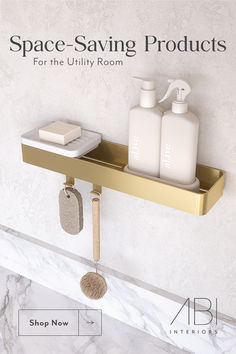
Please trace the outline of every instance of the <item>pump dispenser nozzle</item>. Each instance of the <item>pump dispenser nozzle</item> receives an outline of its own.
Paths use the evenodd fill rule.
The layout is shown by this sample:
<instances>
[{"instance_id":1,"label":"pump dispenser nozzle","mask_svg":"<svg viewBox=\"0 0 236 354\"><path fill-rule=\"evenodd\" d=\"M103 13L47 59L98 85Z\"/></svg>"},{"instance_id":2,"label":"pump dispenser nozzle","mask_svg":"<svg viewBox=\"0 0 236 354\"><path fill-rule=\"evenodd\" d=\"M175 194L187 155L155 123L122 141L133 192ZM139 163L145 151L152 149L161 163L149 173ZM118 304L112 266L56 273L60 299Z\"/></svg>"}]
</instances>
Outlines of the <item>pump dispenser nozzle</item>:
<instances>
[{"instance_id":1,"label":"pump dispenser nozzle","mask_svg":"<svg viewBox=\"0 0 236 354\"><path fill-rule=\"evenodd\" d=\"M177 91L176 96L176 100L172 102L172 111L175 113L183 113L187 112L188 108L188 105L186 101L185 103L185 99L190 92L191 92L191 88L189 84L186 81L178 79L179 80L167 80L170 84L166 93L162 99L158 102L160 103L167 99L176 88Z\"/></svg>"},{"instance_id":2,"label":"pump dispenser nozzle","mask_svg":"<svg viewBox=\"0 0 236 354\"><path fill-rule=\"evenodd\" d=\"M155 83L152 79L140 77L136 77L136 76L132 79L138 80L142 82L140 98L140 106L143 107L148 108L155 107L157 103L156 94L156 87Z\"/></svg>"},{"instance_id":3,"label":"pump dispenser nozzle","mask_svg":"<svg viewBox=\"0 0 236 354\"><path fill-rule=\"evenodd\" d=\"M152 90L156 89L156 86L154 81L148 78L137 77L135 76L132 78L138 80L142 82L142 84L141 88L145 90Z\"/></svg>"}]
</instances>

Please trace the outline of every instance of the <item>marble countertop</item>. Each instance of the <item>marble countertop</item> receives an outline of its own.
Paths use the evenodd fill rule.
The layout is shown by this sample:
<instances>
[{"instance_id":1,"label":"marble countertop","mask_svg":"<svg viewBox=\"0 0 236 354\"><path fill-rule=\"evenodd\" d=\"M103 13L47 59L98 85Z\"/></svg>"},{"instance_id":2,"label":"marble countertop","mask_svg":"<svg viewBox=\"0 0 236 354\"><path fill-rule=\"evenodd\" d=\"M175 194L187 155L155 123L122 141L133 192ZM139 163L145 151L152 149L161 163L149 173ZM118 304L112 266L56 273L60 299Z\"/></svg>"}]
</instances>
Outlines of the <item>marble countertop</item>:
<instances>
[{"instance_id":1,"label":"marble countertop","mask_svg":"<svg viewBox=\"0 0 236 354\"><path fill-rule=\"evenodd\" d=\"M10 271L4 268L0 267L0 334L1 338L0 343L0 350L1 354L43 354L67 354L71 353L86 354L133 354L131 353L140 354L146 353L153 354L165 354L169 353L178 354L182 354L187 353L159 339L154 337L103 314L102 317L102 335L94 335L97 330L96 312L91 310L86 306L65 296L40 285L28 279ZM18 336L18 309L38 309L81 309L80 324L80 336L62 336L58 337L52 336Z\"/></svg>"}]
</instances>

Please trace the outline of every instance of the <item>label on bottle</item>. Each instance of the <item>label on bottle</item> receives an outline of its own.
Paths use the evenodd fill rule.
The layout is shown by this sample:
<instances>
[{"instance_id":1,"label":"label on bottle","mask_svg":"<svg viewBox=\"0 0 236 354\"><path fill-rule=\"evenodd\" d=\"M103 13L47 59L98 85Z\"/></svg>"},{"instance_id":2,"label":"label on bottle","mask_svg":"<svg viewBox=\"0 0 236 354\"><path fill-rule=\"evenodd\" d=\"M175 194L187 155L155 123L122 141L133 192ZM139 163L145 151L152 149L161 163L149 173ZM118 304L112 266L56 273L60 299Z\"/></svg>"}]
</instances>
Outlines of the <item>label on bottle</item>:
<instances>
[{"instance_id":1,"label":"label on bottle","mask_svg":"<svg viewBox=\"0 0 236 354\"><path fill-rule=\"evenodd\" d=\"M172 145L168 143L165 144L164 156L163 161L165 168L166 168L170 169L171 167L171 157L172 149Z\"/></svg>"},{"instance_id":2,"label":"label on bottle","mask_svg":"<svg viewBox=\"0 0 236 354\"><path fill-rule=\"evenodd\" d=\"M140 149L140 137L138 136L134 136L133 139L133 143L131 145L130 149L130 153L135 161L139 161L140 155L139 153Z\"/></svg>"}]
</instances>

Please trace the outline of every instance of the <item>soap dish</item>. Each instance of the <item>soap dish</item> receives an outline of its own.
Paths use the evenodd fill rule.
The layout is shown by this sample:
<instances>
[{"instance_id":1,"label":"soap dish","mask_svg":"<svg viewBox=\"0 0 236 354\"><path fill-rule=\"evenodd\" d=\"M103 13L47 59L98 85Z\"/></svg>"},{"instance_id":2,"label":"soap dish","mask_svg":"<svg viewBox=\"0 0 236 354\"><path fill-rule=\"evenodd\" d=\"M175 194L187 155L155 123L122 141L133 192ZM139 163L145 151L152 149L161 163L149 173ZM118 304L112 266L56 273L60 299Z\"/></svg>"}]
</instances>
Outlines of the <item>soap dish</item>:
<instances>
[{"instance_id":1,"label":"soap dish","mask_svg":"<svg viewBox=\"0 0 236 354\"><path fill-rule=\"evenodd\" d=\"M82 129L81 136L65 145L62 145L46 141L40 139L38 129L35 129L26 133L21 136L21 143L29 146L61 155L69 157L80 157L86 154L97 147L101 142L101 134L88 130Z\"/></svg>"}]
</instances>

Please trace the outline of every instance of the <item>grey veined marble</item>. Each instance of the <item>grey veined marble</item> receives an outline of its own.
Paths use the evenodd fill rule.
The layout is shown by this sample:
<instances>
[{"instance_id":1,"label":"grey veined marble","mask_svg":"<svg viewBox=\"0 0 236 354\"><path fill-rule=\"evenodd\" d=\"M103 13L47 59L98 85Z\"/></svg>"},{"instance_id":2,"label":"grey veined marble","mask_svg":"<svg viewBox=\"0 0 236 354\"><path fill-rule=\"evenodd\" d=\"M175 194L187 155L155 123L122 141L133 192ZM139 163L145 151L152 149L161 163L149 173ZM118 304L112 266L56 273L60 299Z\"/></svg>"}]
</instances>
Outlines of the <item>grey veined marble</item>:
<instances>
[{"instance_id":1,"label":"grey veined marble","mask_svg":"<svg viewBox=\"0 0 236 354\"><path fill-rule=\"evenodd\" d=\"M88 335L68 337L64 336L59 337L33 336L18 336L18 309L47 309L82 309L80 318L81 328L81 334L92 333L91 328L96 322L96 318L95 311L86 310L86 306L53 291L15 273L0 267L0 354L7 354L78 354L131 354L133 353L138 354L149 353L147 354L187 353L171 345L111 318L103 314L102 328L103 326L102 336L96 336L96 325L94 335Z\"/></svg>"},{"instance_id":2,"label":"grey veined marble","mask_svg":"<svg viewBox=\"0 0 236 354\"><path fill-rule=\"evenodd\" d=\"M59 252L57 248L47 247L45 243L41 244L14 230L0 226L0 265L53 290L93 309L102 309L102 313L111 317L157 338L169 344L170 348L177 347L182 350L186 349L196 354L235 354L236 344L236 333L235 320L219 313L217 325L215 319L208 325L204 326L204 332L202 325L187 325L187 307L184 308L172 327L171 322L180 309L180 302L176 299L167 297L166 293L142 287L139 283L132 282L126 277L117 276L115 271L107 272L104 267L102 273L108 285L108 290L104 297L97 301L88 299L81 291L79 282L82 276L89 271L93 270L91 263L83 261ZM199 314L201 323L206 323L210 320L206 311ZM134 339L133 346L137 344L138 338L142 338L141 334ZM192 307L189 312L192 320L194 315ZM90 321L86 316L82 316L82 321ZM27 308L34 308L31 302ZM107 333L111 336L110 330L108 325ZM57 303L52 300L52 308ZM92 322L96 323L98 319L93 318ZM41 300L40 292L36 298ZM45 305L40 301L41 308ZM36 301L36 308L40 308ZM82 330L89 330L83 326ZM121 353L125 353L123 347ZM84 354L90 354L89 350ZM177 330L177 335L173 330Z\"/></svg>"},{"instance_id":3,"label":"grey veined marble","mask_svg":"<svg viewBox=\"0 0 236 354\"><path fill-rule=\"evenodd\" d=\"M236 318L236 248L235 235L236 185L235 180L236 158L236 102L235 98L236 86L235 64L236 60L236 1L137 0L0 0L0 100L1 118L0 141L0 222L35 238L44 241L85 258L91 258L92 229L90 192L92 184L76 179L76 186L83 197L84 215L84 228L78 237L70 237L61 229L58 214L58 193L65 181L64 175L23 163L19 135L58 119L67 119L79 123L82 127L101 133L104 139L122 144L128 144L128 111L139 101L139 88L132 80L132 75L143 75L153 78L157 85L157 99L161 98L168 86L167 78L184 78L191 84L192 92L188 99L190 110L198 114L200 121L200 133L198 163L228 171L224 194L207 215L201 218L103 187L101 211L101 253L102 263L123 273L184 297L201 295L220 298L220 311ZM22 58L22 51L16 52L10 51L10 38L13 34L21 36L21 40L63 40L67 43L74 43L75 36L84 35L87 41L101 39L103 43L110 35L114 39L135 40L137 53L134 57L127 57L125 52L76 52L70 47L62 53L31 52ZM189 40L225 40L227 45L226 52L179 52L157 51L156 43L145 53L144 35L154 35L160 40L181 40L186 35ZM91 61L99 58L124 60L123 66L41 66L33 64L34 57L49 61L55 56L67 63L69 59L85 57ZM162 105L164 110L169 109L173 97Z\"/></svg>"}]
</instances>

